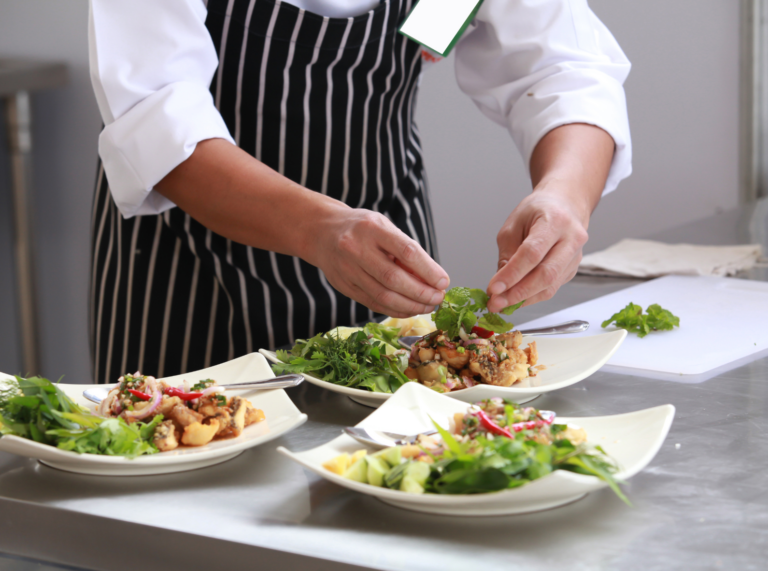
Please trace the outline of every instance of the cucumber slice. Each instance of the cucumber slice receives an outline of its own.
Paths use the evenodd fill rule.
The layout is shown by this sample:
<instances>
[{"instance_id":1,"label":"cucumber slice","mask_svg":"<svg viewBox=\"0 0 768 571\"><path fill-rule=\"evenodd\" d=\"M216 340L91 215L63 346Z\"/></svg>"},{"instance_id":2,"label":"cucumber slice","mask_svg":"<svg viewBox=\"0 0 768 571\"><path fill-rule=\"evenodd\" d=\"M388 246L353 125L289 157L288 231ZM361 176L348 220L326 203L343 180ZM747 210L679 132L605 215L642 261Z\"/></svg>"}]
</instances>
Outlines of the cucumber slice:
<instances>
[{"instance_id":1,"label":"cucumber slice","mask_svg":"<svg viewBox=\"0 0 768 571\"><path fill-rule=\"evenodd\" d=\"M360 457L343 475L343 477L354 481L364 483L368 483L367 472L367 457Z\"/></svg>"},{"instance_id":2,"label":"cucumber slice","mask_svg":"<svg viewBox=\"0 0 768 571\"><path fill-rule=\"evenodd\" d=\"M424 485L431 472L431 468L430 465L424 462L417 461L413 461L408 463L405 471L404 478L410 478L421 486Z\"/></svg>"},{"instance_id":3,"label":"cucumber slice","mask_svg":"<svg viewBox=\"0 0 768 571\"><path fill-rule=\"evenodd\" d=\"M384 483L384 477L390 470L390 466L383 460L381 458L372 456L373 457L368 458L367 475L368 483L375 486L382 487Z\"/></svg>"},{"instance_id":4,"label":"cucumber slice","mask_svg":"<svg viewBox=\"0 0 768 571\"><path fill-rule=\"evenodd\" d=\"M424 494L424 487L416 481L416 480L409 476L405 476L402 480L400 487L400 490L404 492L418 494Z\"/></svg>"},{"instance_id":5,"label":"cucumber slice","mask_svg":"<svg viewBox=\"0 0 768 571\"><path fill-rule=\"evenodd\" d=\"M401 447L395 446L396 447L386 448L373 455L382 459L388 463L392 468L400 464L402 456Z\"/></svg>"}]
</instances>

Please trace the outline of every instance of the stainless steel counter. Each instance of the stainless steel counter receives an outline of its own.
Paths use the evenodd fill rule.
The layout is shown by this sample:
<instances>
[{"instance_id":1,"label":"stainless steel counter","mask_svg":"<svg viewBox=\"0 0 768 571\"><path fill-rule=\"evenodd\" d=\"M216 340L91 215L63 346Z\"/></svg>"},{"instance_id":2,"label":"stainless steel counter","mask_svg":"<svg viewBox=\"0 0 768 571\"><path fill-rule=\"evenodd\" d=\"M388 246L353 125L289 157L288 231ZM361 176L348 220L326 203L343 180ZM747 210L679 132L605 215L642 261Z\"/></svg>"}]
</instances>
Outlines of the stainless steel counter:
<instances>
[{"instance_id":1,"label":"stainless steel counter","mask_svg":"<svg viewBox=\"0 0 768 571\"><path fill-rule=\"evenodd\" d=\"M649 467L630 481L626 490L635 507L628 508L607 489L561 508L521 516L459 519L407 512L330 484L274 452L278 444L297 450L311 448L336 436L341 426L357 423L372 410L308 384L288 392L310 420L294 432L221 465L187 473L152 477L116 478L81 476L52 470L33 461L0 453L0 551L91 569L210 569L254 567L266 569L552 569L765 569L768 552L768 358L762 358L703 383L687 384L600 372L574 386L536 399L535 405L569 416L616 414L672 402L677 414L666 442ZM658 238L703 243L765 242L765 204L753 208L724 214ZM579 277L562 289L554 300L519 311L520 322L638 283L630 280ZM739 235L740 221L752 217L762 235ZM759 269L746 277L766 280Z\"/></svg>"}]
</instances>

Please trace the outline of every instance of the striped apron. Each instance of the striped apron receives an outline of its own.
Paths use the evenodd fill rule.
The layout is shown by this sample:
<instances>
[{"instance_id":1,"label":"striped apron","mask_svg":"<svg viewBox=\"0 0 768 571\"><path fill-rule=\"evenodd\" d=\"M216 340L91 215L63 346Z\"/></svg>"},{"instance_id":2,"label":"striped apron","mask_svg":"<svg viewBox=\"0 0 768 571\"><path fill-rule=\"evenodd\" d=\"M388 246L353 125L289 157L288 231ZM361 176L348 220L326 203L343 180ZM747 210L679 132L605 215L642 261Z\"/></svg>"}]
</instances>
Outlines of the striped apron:
<instances>
[{"instance_id":1,"label":"striped apron","mask_svg":"<svg viewBox=\"0 0 768 571\"><path fill-rule=\"evenodd\" d=\"M437 253L417 128L412 119L421 69L421 48L396 32L413 0L388 0L364 15L351 18L325 18L276 0L209 0L206 24L219 54L219 66L211 86L214 100L238 146L293 181L355 207L381 212L435 257ZM123 373L138 370L161 377L207 367L262 348L279 347L341 325L373 319L374 313L334 290L319 269L299 259L241 245L212 232L177 207L158 215L123 219L110 196L108 182L100 164L92 218L92 268L90 302L91 336L95 382L113 382Z\"/></svg>"}]
</instances>

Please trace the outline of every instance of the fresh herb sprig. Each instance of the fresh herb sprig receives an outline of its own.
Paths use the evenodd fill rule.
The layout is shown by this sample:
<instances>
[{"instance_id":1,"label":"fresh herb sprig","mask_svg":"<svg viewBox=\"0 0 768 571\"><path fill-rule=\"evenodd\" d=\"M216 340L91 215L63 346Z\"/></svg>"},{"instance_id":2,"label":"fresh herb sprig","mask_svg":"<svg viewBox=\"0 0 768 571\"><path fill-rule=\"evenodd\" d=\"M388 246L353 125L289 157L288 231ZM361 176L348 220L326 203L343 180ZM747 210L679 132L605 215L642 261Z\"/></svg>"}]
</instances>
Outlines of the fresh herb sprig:
<instances>
[{"instance_id":1,"label":"fresh herb sprig","mask_svg":"<svg viewBox=\"0 0 768 571\"><path fill-rule=\"evenodd\" d=\"M671 330L676 326L679 327L680 319L669 311L656 304L650 305L644 314L642 307L631 302L625 308L610 317L610 318L602 322L602 327L605 328L615 321L616 327L625 329L632 333L636 333L640 338L644 337L652 331Z\"/></svg>"},{"instance_id":2,"label":"fresh herb sprig","mask_svg":"<svg viewBox=\"0 0 768 571\"><path fill-rule=\"evenodd\" d=\"M432 318L437 328L445 332L446 336L452 338L458 336L461 326L468 334L475 325L496 333L504 333L512 329L514 325L504 320L499 314L487 312L488 295L480 289L459 287L455 287L448 290L443 301L437 310L432 314ZM522 305L524 301L504 308L500 313L510 315ZM476 313L482 311L487 311L478 320Z\"/></svg>"},{"instance_id":3,"label":"fresh herb sprig","mask_svg":"<svg viewBox=\"0 0 768 571\"><path fill-rule=\"evenodd\" d=\"M408 365L406 352L397 352L396 341L399 331L397 327L386 327L377 323L368 323L362 330L353 332L346 338L342 338L336 330L323 334L319 334L309 340L298 340L291 351L277 350L277 357L284 363L272 365L275 373L309 373L331 383L375 392L392 393L405 383L410 381L404 372Z\"/></svg>"}]
</instances>

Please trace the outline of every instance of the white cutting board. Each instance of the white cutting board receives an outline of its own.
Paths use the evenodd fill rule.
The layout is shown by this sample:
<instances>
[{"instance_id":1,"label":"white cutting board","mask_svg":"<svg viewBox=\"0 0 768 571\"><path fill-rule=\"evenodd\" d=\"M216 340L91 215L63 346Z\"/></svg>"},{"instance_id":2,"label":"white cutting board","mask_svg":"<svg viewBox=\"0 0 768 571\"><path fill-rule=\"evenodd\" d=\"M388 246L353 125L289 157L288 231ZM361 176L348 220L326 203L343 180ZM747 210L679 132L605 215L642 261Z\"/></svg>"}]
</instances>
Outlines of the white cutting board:
<instances>
[{"instance_id":1,"label":"white cutting board","mask_svg":"<svg viewBox=\"0 0 768 571\"><path fill-rule=\"evenodd\" d=\"M642 339L631 333L607 363L611 370L622 368L641 370L673 375L699 375L718 369L768 348L768 283L730 278L702 276L665 276L566 309L518 326L523 328L549 325L575 319L582 319L590 322L590 330L579 335L594 335L602 332L601 323L631 302L642 306L644 310L651 304L657 303L680 318L680 327L670 331L652 332Z\"/></svg>"}]
</instances>

